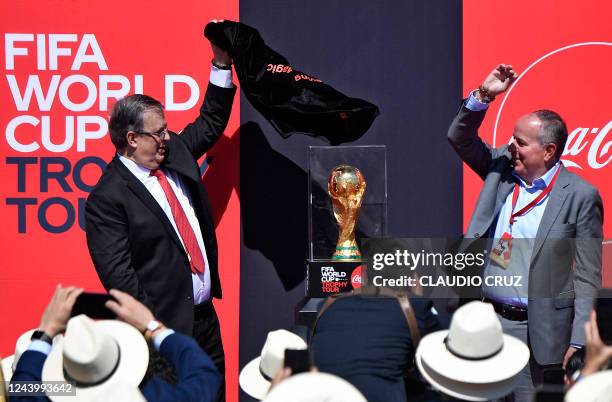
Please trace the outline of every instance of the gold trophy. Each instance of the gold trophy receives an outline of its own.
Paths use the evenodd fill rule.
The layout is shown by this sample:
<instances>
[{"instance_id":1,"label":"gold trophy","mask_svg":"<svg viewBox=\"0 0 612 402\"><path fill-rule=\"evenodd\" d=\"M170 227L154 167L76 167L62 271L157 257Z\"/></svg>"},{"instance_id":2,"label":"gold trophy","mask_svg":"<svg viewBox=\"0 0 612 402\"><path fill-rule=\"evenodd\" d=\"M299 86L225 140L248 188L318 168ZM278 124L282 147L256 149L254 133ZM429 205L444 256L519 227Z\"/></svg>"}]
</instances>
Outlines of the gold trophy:
<instances>
[{"instance_id":1,"label":"gold trophy","mask_svg":"<svg viewBox=\"0 0 612 402\"><path fill-rule=\"evenodd\" d=\"M330 175L328 183L328 190L332 203L334 215L339 227L339 235L335 252L332 257L333 260L342 261L361 261L361 254L355 240L355 228L366 187L366 181L360 170L354 167L346 165L341 165L334 168Z\"/></svg>"}]
</instances>

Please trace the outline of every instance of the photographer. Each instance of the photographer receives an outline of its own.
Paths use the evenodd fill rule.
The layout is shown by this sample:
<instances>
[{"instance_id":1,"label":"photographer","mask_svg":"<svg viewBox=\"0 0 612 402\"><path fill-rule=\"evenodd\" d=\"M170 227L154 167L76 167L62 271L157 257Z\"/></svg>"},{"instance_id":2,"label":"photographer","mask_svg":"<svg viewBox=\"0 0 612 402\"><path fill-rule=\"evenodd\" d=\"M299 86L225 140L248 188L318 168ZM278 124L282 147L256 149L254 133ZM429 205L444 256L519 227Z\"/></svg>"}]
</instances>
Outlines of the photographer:
<instances>
[{"instance_id":1,"label":"photographer","mask_svg":"<svg viewBox=\"0 0 612 402\"><path fill-rule=\"evenodd\" d=\"M104 320L94 321L83 314L70 319L72 308L83 289L72 287L63 288L59 284L41 319L40 330L35 332L32 342L20 358L11 381L66 381L73 382L76 393L75 401L100 399L118 385L136 388L144 376L148 363L147 341L175 367L178 379L174 386L156 376L140 386L143 396L149 401L213 401L221 382L221 378L212 361L191 338L167 328L157 321L149 309L130 295L114 289L109 292L116 300L106 302L106 307L113 311L119 320ZM47 401L48 397L11 396L11 401ZM52 338L65 330L65 335L52 347ZM51 400L55 399L55 395L48 395Z\"/></svg>"}]
</instances>

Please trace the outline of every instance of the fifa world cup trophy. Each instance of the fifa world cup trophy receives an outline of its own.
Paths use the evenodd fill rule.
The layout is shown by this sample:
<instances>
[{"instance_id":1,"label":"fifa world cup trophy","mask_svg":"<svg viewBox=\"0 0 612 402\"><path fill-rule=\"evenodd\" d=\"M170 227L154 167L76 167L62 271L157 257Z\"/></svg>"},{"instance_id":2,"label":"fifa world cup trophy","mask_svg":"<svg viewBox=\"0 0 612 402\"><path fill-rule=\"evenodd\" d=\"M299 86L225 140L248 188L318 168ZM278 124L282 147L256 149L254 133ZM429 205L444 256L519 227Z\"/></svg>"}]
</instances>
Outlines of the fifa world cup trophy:
<instances>
[{"instance_id":1,"label":"fifa world cup trophy","mask_svg":"<svg viewBox=\"0 0 612 402\"><path fill-rule=\"evenodd\" d=\"M360 209L366 188L366 182L360 170L354 167L346 165L341 165L334 168L330 175L328 183L328 190L332 203L334 215L339 227L339 234L336 249L331 259L339 261L360 261L361 255L355 239L355 228L359 215Z\"/></svg>"}]
</instances>

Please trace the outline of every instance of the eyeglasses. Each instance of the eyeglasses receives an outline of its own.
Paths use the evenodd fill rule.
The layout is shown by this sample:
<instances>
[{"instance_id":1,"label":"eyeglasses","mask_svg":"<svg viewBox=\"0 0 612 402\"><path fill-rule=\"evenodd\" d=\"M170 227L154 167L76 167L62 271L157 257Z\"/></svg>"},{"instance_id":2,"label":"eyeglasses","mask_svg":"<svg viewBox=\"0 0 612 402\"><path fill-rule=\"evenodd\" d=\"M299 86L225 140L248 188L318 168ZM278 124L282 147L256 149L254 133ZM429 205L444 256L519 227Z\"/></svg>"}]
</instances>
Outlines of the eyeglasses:
<instances>
[{"instance_id":1,"label":"eyeglasses","mask_svg":"<svg viewBox=\"0 0 612 402\"><path fill-rule=\"evenodd\" d=\"M168 133L168 129L164 128L163 130L156 132L150 133L152 132L138 131L134 131L136 134L149 136L149 137L153 138L156 142L161 142L165 141L165 138Z\"/></svg>"}]
</instances>

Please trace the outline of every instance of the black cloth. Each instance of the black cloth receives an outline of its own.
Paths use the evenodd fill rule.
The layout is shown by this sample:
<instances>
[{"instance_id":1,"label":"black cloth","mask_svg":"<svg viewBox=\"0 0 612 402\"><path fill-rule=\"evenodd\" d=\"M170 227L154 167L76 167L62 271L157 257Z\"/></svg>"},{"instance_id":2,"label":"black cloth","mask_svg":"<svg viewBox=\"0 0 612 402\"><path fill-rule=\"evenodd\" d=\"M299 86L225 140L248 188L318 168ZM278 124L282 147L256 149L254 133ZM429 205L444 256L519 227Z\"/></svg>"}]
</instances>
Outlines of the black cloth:
<instances>
[{"instance_id":1,"label":"black cloth","mask_svg":"<svg viewBox=\"0 0 612 402\"><path fill-rule=\"evenodd\" d=\"M360 390L369 402L403 402L407 400L404 379L409 369L414 367L414 350L407 322L396 298L378 297L356 295L336 300L318 320L312 339L312 348L315 365L323 372L328 372L344 378ZM421 336L440 328L437 319L431 312L431 300L422 298L410 298Z\"/></svg>"},{"instance_id":2,"label":"black cloth","mask_svg":"<svg viewBox=\"0 0 612 402\"><path fill-rule=\"evenodd\" d=\"M127 292L148 306L156 317L168 326L191 337L194 330L194 307L191 271L186 253L172 225L159 205L143 184L115 156L88 198L85 208L87 242L92 259L101 282L106 289L114 288ZM180 136L170 132L171 139L166 142L166 156L162 166L178 173L189 192L194 210L199 222L208 259L207 267L210 271L212 296L218 298L222 296L218 267L218 253L215 228L208 196L202 182L197 161L219 138L227 125L236 88L226 89L209 84L198 118L186 127ZM219 360L214 350L210 350L207 339L196 339L215 362ZM219 339L217 353L224 353ZM218 371L225 371L222 365Z\"/></svg>"},{"instance_id":3,"label":"black cloth","mask_svg":"<svg viewBox=\"0 0 612 402\"><path fill-rule=\"evenodd\" d=\"M214 44L227 51L232 56L235 70L241 86L241 90L249 101L274 127L285 139L293 132L300 132L325 139L333 145L354 141L362 136L369 128L379 113L378 107L364 100L348 97L317 78L294 69L286 58L267 46L257 30L245 24L226 20L221 23L209 23L205 29L205 36Z\"/></svg>"}]
</instances>

